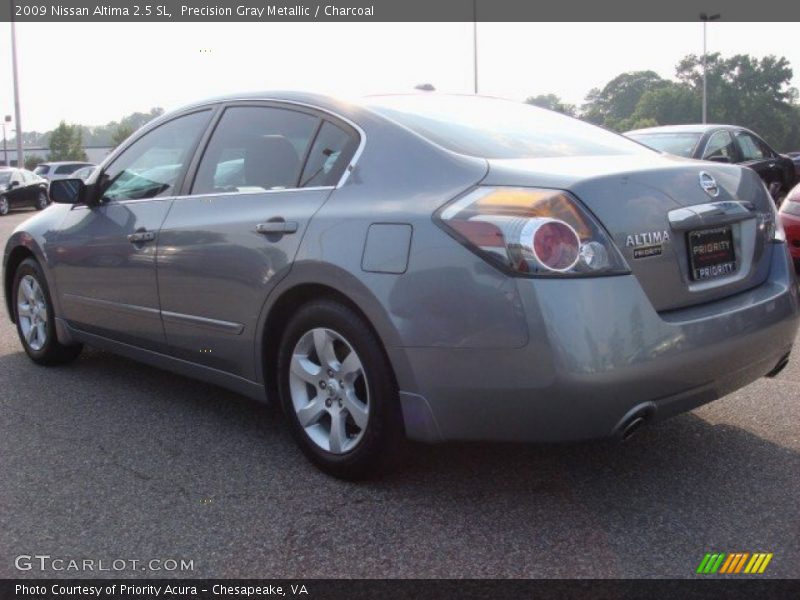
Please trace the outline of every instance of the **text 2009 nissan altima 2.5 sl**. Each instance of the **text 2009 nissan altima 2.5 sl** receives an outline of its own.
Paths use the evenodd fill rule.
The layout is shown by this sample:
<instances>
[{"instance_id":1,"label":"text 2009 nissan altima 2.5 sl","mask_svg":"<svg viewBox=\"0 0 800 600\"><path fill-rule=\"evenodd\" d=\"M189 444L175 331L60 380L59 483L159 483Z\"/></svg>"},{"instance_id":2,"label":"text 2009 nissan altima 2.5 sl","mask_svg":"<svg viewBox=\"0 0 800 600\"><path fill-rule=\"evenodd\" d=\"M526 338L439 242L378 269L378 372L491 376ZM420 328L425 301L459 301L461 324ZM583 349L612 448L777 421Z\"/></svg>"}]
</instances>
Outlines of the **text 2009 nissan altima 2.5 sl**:
<instances>
[{"instance_id":1,"label":"text 2009 nissan altima 2.5 sl","mask_svg":"<svg viewBox=\"0 0 800 600\"><path fill-rule=\"evenodd\" d=\"M406 438L431 442L451 440L560 441L629 434L639 425L697 407L784 367L798 327L798 299L793 270L772 200L756 172L738 166L668 157L592 125L534 107L497 99L429 94L372 97L353 104L301 93L243 95L199 103L155 120L121 146L85 182L73 179L51 183L53 206L16 228L4 254L5 297L25 351L38 364L53 365L74 359L86 343L257 397L279 399L299 446L322 470L343 478L364 477L395 464Z\"/></svg>"}]
</instances>

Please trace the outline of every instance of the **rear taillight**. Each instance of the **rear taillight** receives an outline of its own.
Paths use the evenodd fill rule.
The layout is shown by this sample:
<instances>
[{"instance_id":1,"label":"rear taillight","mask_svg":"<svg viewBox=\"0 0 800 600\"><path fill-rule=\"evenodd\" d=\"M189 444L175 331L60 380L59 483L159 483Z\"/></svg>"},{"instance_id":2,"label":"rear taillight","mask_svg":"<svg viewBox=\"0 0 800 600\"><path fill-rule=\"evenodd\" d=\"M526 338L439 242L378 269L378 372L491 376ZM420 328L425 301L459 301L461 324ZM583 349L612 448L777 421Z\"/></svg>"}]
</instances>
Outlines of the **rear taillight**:
<instances>
[{"instance_id":1,"label":"rear taillight","mask_svg":"<svg viewBox=\"0 0 800 600\"><path fill-rule=\"evenodd\" d=\"M630 272L624 260L605 231L574 197L565 191L531 188L479 187L468 194L449 203L437 212L437 221L458 240L493 264L516 275L529 276L584 276L622 274Z\"/></svg>"}]
</instances>

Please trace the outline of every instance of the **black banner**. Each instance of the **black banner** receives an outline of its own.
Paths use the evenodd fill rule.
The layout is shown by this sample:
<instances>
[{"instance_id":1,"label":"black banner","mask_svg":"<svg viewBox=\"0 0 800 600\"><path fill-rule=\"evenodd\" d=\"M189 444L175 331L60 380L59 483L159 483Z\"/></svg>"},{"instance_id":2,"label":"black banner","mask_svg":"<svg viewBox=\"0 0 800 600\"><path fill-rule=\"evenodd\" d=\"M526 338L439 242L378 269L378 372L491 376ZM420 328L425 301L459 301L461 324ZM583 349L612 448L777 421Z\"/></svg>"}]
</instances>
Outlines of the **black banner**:
<instances>
[{"instance_id":1,"label":"black banner","mask_svg":"<svg viewBox=\"0 0 800 600\"><path fill-rule=\"evenodd\" d=\"M800 3L783 0L667 0L656 2L644 2L640 0L602 0L577 3L539 0L334 0L328 3L317 1L276 2L269 0L64 0L58 1L4 0L0 5L0 20L27 22L119 21L124 22L217 22L222 21L267 22L314 21L401 22L463 22L467 21L502 22L593 22L698 21L700 13L720 14L725 21L787 22L800 20Z\"/></svg>"},{"instance_id":2,"label":"black banner","mask_svg":"<svg viewBox=\"0 0 800 600\"><path fill-rule=\"evenodd\" d=\"M501 598L512 600L517 598L602 600L676 598L685 599L697 598L767 600L800 597L800 580L737 579L641 580L190 580L113 580L109 579L79 580L0 580L0 597L4 600L158 600L217 600L290 598L314 600L362 599L399 600L415 600L456 598L460 600Z\"/></svg>"}]
</instances>

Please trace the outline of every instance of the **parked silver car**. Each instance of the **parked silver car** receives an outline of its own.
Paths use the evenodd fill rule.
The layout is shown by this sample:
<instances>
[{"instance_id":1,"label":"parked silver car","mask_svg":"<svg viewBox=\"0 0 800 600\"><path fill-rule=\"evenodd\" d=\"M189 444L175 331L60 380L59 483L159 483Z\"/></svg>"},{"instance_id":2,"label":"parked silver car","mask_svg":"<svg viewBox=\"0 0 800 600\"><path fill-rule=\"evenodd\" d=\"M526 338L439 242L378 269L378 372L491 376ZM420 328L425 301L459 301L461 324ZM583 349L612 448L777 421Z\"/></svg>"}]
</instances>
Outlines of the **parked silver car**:
<instances>
[{"instance_id":1,"label":"parked silver car","mask_svg":"<svg viewBox=\"0 0 800 600\"><path fill-rule=\"evenodd\" d=\"M406 437L422 441L463 440L556 441L629 434L643 422L657 420L713 400L785 366L798 326L798 297L792 266L770 196L755 171L730 164L701 163L664 155L592 125L531 106L490 98L430 94L372 97L356 105L303 93L245 95L202 102L158 119L125 142L86 180L51 182L52 208L17 227L4 254L5 297L26 353L40 365L74 360L86 343L282 405L299 446L321 469L343 478L362 478L394 463Z\"/></svg>"},{"instance_id":2,"label":"parked silver car","mask_svg":"<svg viewBox=\"0 0 800 600\"><path fill-rule=\"evenodd\" d=\"M34 168L34 173L41 177L50 181L71 178L75 172L86 167L93 167L92 163L71 161L57 161L55 162L45 162L41 163Z\"/></svg>"}]
</instances>

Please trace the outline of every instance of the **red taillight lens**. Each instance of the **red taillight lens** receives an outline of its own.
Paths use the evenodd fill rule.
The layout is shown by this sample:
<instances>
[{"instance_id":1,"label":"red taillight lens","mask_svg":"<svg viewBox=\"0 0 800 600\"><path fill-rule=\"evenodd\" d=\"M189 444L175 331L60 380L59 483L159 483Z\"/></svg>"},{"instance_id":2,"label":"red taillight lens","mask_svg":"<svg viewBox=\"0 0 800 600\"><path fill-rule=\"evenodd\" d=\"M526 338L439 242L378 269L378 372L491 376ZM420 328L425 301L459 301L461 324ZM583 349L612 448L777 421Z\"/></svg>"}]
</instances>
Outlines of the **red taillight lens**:
<instances>
[{"instance_id":1,"label":"red taillight lens","mask_svg":"<svg viewBox=\"0 0 800 600\"><path fill-rule=\"evenodd\" d=\"M579 258L580 246L580 240L577 233L568 225L562 221L554 220L532 220L532 249L535 257L543 266L554 271L566 271L573 267Z\"/></svg>"},{"instance_id":2,"label":"red taillight lens","mask_svg":"<svg viewBox=\"0 0 800 600\"><path fill-rule=\"evenodd\" d=\"M618 251L602 228L572 196L563 191L528 188L487 188L481 187L443 207L437 214L440 223L459 240L491 262L516 274L538 276L615 274L630 272Z\"/></svg>"}]
</instances>

